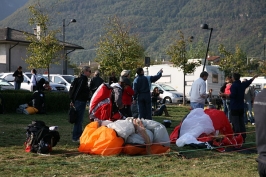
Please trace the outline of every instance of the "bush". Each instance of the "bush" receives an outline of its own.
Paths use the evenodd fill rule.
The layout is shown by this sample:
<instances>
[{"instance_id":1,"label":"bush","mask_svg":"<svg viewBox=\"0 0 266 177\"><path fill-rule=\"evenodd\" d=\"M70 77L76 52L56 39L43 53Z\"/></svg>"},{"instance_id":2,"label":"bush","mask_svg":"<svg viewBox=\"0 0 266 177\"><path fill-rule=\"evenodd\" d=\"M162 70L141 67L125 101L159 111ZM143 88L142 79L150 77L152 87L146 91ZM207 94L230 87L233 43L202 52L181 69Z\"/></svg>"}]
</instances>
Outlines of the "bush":
<instances>
[{"instance_id":1,"label":"bush","mask_svg":"<svg viewBox=\"0 0 266 177\"><path fill-rule=\"evenodd\" d=\"M31 101L33 93L28 91L20 90L2 90L4 91L0 91L1 96L2 95L4 107L5 107L5 113L8 113L15 112L19 105L27 103ZM58 112L67 111L69 108L70 98L69 100L68 92L45 92L45 102L46 112Z\"/></svg>"}]
</instances>

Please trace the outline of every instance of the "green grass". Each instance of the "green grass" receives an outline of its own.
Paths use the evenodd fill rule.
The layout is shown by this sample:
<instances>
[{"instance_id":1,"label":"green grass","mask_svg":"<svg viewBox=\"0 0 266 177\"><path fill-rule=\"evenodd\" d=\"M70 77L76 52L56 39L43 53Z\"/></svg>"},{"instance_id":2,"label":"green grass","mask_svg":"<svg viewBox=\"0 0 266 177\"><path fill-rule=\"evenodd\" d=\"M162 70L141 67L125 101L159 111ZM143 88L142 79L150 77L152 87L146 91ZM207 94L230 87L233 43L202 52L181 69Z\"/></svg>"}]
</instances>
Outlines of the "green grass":
<instances>
[{"instance_id":1,"label":"green grass","mask_svg":"<svg viewBox=\"0 0 266 177\"><path fill-rule=\"evenodd\" d=\"M257 176L257 164L255 160L257 156L255 152L255 130L254 126L248 125L247 130L249 134L245 145L246 151L236 151L221 153L215 150L197 149L187 146L179 148L174 144L171 145L171 152L162 155L130 156L123 155L115 156L101 156L84 154L77 152L78 145L71 142L71 135L72 125L67 122L67 112L61 113L53 113L45 115L36 115L8 114L0 115L0 176L66 176L132 176L150 176L163 177L167 176L196 177L232 177L242 176L246 177ZM50 155L40 155L32 153L25 153L23 144L26 137L24 128L33 120L42 120L49 126L55 125L59 126L59 130L61 137L60 141L53 150ZM172 121L172 126L168 129L169 135L177 124L179 124L182 119L188 112L188 108L186 107L172 105L168 106L169 112L173 117L167 117L162 116L153 118L159 122L163 122L164 118ZM84 126L89 122L87 113L84 118Z\"/></svg>"}]
</instances>

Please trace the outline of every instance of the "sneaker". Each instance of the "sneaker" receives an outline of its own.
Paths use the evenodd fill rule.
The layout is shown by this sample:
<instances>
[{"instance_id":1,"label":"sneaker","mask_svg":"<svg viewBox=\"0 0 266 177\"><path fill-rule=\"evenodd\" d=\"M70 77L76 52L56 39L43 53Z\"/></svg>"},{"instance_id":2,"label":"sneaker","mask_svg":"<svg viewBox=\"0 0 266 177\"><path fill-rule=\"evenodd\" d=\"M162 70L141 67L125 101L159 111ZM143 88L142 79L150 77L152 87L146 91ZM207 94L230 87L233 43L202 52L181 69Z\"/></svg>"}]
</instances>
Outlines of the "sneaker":
<instances>
[{"instance_id":1,"label":"sneaker","mask_svg":"<svg viewBox=\"0 0 266 177\"><path fill-rule=\"evenodd\" d=\"M72 142L77 143L81 142L79 141L81 140L72 140Z\"/></svg>"}]
</instances>

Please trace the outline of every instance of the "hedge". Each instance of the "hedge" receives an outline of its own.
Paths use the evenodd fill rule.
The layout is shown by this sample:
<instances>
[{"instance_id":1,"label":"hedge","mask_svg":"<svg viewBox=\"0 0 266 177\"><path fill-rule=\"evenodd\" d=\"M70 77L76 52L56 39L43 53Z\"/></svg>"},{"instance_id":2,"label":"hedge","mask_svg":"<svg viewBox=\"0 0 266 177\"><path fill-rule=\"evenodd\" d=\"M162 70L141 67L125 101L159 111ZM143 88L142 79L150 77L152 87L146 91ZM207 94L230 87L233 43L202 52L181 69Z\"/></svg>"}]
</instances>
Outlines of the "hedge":
<instances>
[{"instance_id":1,"label":"hedge","mask_svg":"<svg viewBox=\"0 0 266 177\"><path fill-rule=\"evenodd\" d=\"M27 103L31 100L33 93L28 91L20 90L2 90L0 91L0 95L2 98L2 102L4 106L4 109L5 113L11 113L16 112L16 110L19 106L19 105ZM69 100L68 92L44 92L45 94L45 103L46 111L47 113L52 112L60 112L67 111L69 108L70 98Z\"/></svg>"}]
</instances>

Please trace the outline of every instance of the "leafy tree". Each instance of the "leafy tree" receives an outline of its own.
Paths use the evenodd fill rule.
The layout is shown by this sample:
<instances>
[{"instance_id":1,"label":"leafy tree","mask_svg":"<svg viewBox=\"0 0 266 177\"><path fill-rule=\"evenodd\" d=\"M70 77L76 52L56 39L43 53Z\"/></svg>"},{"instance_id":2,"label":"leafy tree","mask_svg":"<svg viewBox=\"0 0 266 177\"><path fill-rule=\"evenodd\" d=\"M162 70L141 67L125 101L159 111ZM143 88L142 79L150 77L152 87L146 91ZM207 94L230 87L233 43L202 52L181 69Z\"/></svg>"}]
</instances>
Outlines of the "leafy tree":
<instances>
[{"instance_id":1,"label":"leafy tree","mask_svg":"<svg viewBox=\"0 0 266 177\"><path fill-rule=\"evenodd\" d=\"M183 93L183 104L185 104L185 75L188 73L193 73L198 65L199 67L201 63L197 62L189 62L188 59L188 54L187 50L188 44L192 42L191 36L188 40L185 40L184 35L182 31L178 31L179 37L176 41L167 48L166 52L171 58L171 60L170 60L174 65L175 67L179 67L183 72L184 76Z\"/></svg>"},{"instance_id":2,"label":"leafy tree","mask_svg":"<svg viewBox=\"0 0 266 177\"><path fill-rule=\"evenodd\" d=\"M105 30L105 34L101 38L97 45L97 48L95 61L99 63L101 71L105 74L109 75L113 72L120 73L123 69L130 70L135 70L137 66L142 66L143 62L144 54L144 48L141 46L137 35L131 35L129 25L127 26L121 22L121 20L115 16L115 17L108 19Z\"/></svg>"},{"instance_id":3,"label":"leafy tree","mask_svg":"<svg viewBox=\"0 0 266 177\"><path fill-rule=\"evenodd\" d=\"M247 59L247 55L236 45L235 49L235 53L230 53L232 52L227 51L224 45L220 44L218 49L222 56L220 61L219 64L220 71L221 70L225 72L225 75L229 75L235 72L240 73L238 74L244 75L247 70L248 72Z\"/></svg>"},{"instance_id":4,"label":"leafy tree","mask_svg":"<svg viewBox=\"0 0 266 177\"><path fill-rule=\"evenodd\" d=\"M189 50L187 52L188 58L191 59L196 59L205 58L206 51L206 47L204 43L202 37L194 46L192 42L191 42L189 46Z\"/></svg>"},{"instance_id":5,"label":"leafy tree","mask_svg":"<svg viewBox=\"0 0 266 177\"><path fill-rule=\"evenodd\" d=\"M29 10L31 14L31 16L29 19L29 25L33 25L37 24L40 28L40 32L37 36L26 33L25 34L30 42L29 47L28 45L27 52L28 54L26 60L25 58L25 62L29 65L28 68L37 68L47 69L49 75L49 69L51 64L59 64L60 56L60 52L63 48L63 47L55 37L58 32L59 34L59 30L48 30L48 25L47 25L49 20L48 15L44 14L41 10L36 7L38 6L29 6Z\"/></svg>"}]
</instances>

